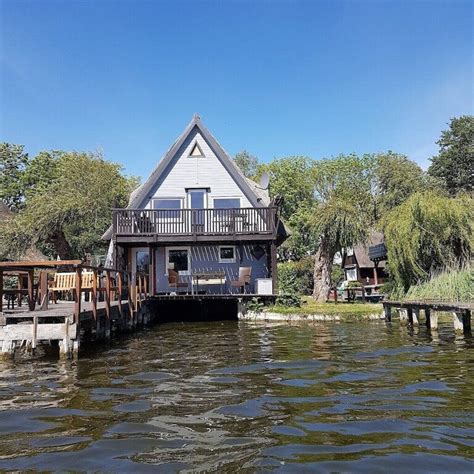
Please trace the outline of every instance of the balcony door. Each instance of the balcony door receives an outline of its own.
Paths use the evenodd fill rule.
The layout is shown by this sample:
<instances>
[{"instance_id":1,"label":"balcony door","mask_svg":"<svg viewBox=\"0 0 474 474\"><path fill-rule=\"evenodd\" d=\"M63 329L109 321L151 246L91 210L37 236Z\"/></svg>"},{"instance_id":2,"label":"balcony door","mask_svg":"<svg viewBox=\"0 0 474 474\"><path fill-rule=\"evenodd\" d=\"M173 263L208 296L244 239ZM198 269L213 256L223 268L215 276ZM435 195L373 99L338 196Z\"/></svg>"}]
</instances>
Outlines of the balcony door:
<instances>
[{"instance_id":1,"label":"balcony door","mask_svg":"<svg viewBox=\"0 0 474 474\"><path fill-rule=\"evenodd\" d=\"M207 197L208 189L201 188L197 189L188 189L188 208L192 209L191 216L191 224L192 232L203 233L205 229L206 221L205 209L207 208Z\"/></svg>"}]
</instances>

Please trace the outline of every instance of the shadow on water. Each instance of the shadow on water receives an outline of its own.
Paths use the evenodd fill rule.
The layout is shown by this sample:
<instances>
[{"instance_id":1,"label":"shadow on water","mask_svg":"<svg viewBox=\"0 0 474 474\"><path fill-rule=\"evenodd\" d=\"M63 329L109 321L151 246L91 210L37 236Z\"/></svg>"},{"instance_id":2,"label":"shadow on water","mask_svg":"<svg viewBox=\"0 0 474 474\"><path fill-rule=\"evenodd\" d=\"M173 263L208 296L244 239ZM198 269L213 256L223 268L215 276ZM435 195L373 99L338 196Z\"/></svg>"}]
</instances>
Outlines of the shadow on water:
<instances>
[{"instance_id":1,"label":"shadow on water","mask_svg":"<svg viewBox=\"0 0 474 474\"><path fill-rule=\"evenodd\" d=\"M453 335L451 326L443 325L435 336L422 327L413 331L383 322L304 324L253 324L235 321L212 322L171 322L116 340L103 350L89 348L78 362L62 362L46 359L4 365L0 374L0 469L144 471L167 472L186 470L233 472L237 470L296 472L301 471L377 471L382 470L443 472L471 471L474 441L474 422L471 409L474 378L472 339Z\"/></svg>"}]
</instances>

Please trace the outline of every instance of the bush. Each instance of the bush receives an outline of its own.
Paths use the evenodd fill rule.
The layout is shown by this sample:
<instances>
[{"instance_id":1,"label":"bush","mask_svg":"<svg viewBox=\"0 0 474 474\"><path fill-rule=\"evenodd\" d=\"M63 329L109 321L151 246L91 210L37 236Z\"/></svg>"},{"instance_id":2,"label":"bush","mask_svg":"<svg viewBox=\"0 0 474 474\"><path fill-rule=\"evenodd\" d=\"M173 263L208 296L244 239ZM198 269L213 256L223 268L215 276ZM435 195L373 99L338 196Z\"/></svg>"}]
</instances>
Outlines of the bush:
<instances>
[{"instance_id":1,"label":"bush","mask_svg":"<svg viewBox=\"0 0 474 474\"><path fill-rule=\"evenodd\" d=\"M314 270L314 258L309 256L296 261L284 262L278 264L279 286L282 293L295 293L307 295L311 294L314 286L313 274Z\"/></svg>"},{"instance_id":2,"label":"bush","mask_svg":"<svg viewBox=\"0 0 474 474\"><path fill-rule=\"evenodd\" d=\"M276 298L276 302L274 303L278 306L293 307L300 307L301 305L301 297L296 293L282 293Z\"/></svg>"}]
</instances>

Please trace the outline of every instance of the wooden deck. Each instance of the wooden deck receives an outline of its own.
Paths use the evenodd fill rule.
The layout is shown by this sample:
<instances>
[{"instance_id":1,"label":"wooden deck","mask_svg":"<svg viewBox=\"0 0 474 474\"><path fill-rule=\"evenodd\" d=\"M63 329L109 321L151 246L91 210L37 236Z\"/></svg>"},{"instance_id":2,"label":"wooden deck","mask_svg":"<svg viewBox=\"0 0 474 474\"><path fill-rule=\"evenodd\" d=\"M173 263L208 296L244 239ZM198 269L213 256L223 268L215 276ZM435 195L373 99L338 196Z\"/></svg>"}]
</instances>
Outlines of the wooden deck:
<instances>
[{"instance_id":1,"label":"wooden deck","mask_svg":"<svg viewBox=\"0 0 474 474\"><path fill-rule=\"evenodd\" d=\"M426 325L430 330L437 330L438 326L438 312L452 313L455 332L471 333L471 314L474 309L474 303L451 302L443 301L421 300L419 301L384 301L383 304L385 317L387 321L391 321L392 317L392 309L398 310L401 324L415 326L420 324L420 317L421 311L423 311Z\"/></svg>"},{"instance_id":2,"label":"wooden deck","mask_svg":"<svg viewBox=\"0 0 474 474\"><path fill-rule=\"evenodd\" d=\"M82 335L88 333L98 339L107 339L111 337L112 329L129 330L148 321L149 315L142 309L148 296L148 275L141 273L132 273L114 269L85 265L78 261L6 262L0 262L0 353L3 359L14 356L16 348L24 345L34 350L40 341L59 342L60 354L66 358L77 356ZM3 308L3 276L11 277L18 276L18 286L5 292L9 299L16 299L18 305L26 295L27 303L20 305L13 309ZM58 295L63 297L67 295L73 296L73 301L58 300ZM27 279L26 289L21 286L23 278ZM66 285L56 286L59 281L64 281ZM68 277L60 280L60 275ZM54 282L50 277L54 274Z\"/></svg>"}]
</instances>

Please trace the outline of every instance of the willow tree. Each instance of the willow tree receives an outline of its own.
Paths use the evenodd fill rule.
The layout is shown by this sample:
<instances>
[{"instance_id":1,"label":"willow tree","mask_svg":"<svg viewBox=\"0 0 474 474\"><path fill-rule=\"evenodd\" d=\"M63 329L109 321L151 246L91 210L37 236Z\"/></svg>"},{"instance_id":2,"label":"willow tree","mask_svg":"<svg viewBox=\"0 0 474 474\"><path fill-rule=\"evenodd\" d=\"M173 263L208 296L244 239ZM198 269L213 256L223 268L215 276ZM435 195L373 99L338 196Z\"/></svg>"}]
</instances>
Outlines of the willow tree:
<instances>
[{"instance_id":1,"label":"willow tree","mask_svg":"<svg viewBox=\"0 0 474 474\"><path fill-rule=\"evenodd\" d=\"M333 159L316 162L312 172L316 205L313 213L312 220L315 232L318 236L318 246L315 256L313 297L319 301L325 301L331 288L331 274L334 258L337 252L342 252L344 248L350 247L367 239L373 222L373 197L371 192L372 180L373 158L369 156L359 157L355 155L341 155Z\"/></svg>"},{"instance_id":2,"label":"willow tree","mask_svg":"<svg viewBox=\"0 0 474 474\"><path fill-rule=\"evenodd\" d=\"M410 286L426 280L433 274L448 268L459 268L469 263L472 256L474 241L474 200L467 195L462 195L455 198L450 198L440 193L433 191L412 194L404 203L390 211L383 220L383 227L388 254L388 264L391 276L398 287L406 291Z\"/></svg>"},{"instance_id":3,"label":"willow tree","mask_svg":"<svg viewBox=\"0 0 474 474\"><path fill-rule=\"evenodd\" d=\"M120 165L105 160L98 153L56 152L48 157L43 153L38 161L33 161L32 166L38 166L46 160L50 164L48 177L35 182L30 182L30 192L26 194L25 206L11 224L10 229L14 234L14 243L34 243L43 251L54 257L58 256L62 259L73 258L83 258L86 252L102 252L104 244L99 237L110 224L112 208L126 205L130 192L137 183L135 179L124 177Z\"/></svg>"}]
</instances>

